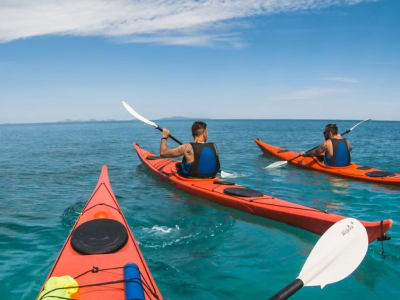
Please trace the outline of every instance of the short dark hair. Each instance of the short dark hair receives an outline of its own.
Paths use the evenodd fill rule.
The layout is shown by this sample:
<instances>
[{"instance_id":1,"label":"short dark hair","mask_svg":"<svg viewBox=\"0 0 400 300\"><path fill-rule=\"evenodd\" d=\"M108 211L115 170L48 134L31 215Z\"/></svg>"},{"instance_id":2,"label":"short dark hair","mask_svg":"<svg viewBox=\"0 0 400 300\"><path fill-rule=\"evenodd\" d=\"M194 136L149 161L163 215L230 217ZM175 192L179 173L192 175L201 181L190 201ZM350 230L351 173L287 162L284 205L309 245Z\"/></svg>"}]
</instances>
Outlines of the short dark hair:
<instances>
[{"instance_id":1,"label":"short dark hair","mask_svg":"<svg viewBox=\"0 0 400 300\"><path fill-rule=\"evenodd\" d=\"M201 135L207 128L207 124L205 122L199 121L195 121L192 126L192 135L193 137L197 137Z\"/></svg>"},{"instance_id":2,"label":"short dark hair","mask_svg":"<svg viewBox=\"0 0 400 300\"><path fill-rule=\"evenodd\" d=\"M338 128L336 124L327 124L325 128L326 130L330 132L334 135L336 135L338 132Z\"/></svg>"}]
</instances>

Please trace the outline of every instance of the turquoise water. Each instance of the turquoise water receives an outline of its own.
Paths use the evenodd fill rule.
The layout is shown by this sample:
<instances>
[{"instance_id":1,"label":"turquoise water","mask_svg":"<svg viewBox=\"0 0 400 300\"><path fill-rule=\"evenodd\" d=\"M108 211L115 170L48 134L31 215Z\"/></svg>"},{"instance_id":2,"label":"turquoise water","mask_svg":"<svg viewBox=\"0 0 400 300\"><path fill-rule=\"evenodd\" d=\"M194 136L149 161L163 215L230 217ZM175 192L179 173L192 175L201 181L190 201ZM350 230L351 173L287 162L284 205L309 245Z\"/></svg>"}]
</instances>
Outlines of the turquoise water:
<instances>
[{"instance_id":1,"label":"turquoise water","mask_svg":"<svg viewBox=\"0 0 400 300\"><path fill-rule=\"evenodd\" d=\"M102 165L108 165L111 184L155 279L165 299L266 299L296 277L319 236L284 224L249 215L190 196L156 180L140 162L132 148L133 141L154 152L158 151L160 133L138 122L99 122L87 123L0 125L0 299L34 299L79 213L95 187ZM378 241L370 244L366 257L358 269L343 281L327 286L322 290L318 287L307 287L298 292L292 299L316 299L400 299L400 225L400 188L376 185L342 179L320 173L288 167L268 171L262 168L275 161L272 157L263 156L253 139L257 137L272 144L299 151L309 149L321 141L324 121L262 120L209 120L209 139L217 141L223 170L244 175L234 179L235 182L286 200L324 209L344 215L372 221L390 218L394 220L394 226L389 232L393 239L384 244L385 257L381 257L381 245ZM349 135L353 148L353 161L363 165L370 165L389 171L400 172L400 122L370 122L360 126ZM169 128L174 135L182 140L190 140L191 121L160 121L160 125ZM356 121L338 121L339 127L344 130L354 125Z\"/></svg>"}]
</instances>

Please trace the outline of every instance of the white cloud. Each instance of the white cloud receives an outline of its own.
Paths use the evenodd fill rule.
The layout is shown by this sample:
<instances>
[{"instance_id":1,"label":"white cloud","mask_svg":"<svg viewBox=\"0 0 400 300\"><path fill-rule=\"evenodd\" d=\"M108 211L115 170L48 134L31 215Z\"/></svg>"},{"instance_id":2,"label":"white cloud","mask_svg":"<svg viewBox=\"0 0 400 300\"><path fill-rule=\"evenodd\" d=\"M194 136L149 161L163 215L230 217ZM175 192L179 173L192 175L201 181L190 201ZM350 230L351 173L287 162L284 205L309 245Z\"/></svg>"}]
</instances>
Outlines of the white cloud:
<instances>
[{"instance_id":1,"label":"white cloud","mask_svg":"<svg viewBox=\"0 0 400 300\"><path fill-rule=\"evenodd\" d=\"M166 33L159 33L148 35L137 35L131 36L127 38L120 39L120 41L127 43L150 43L166 45L183 45L206 46L227 46L236 48L240 48L246 45L242 42L237 34L221 33L217 34L205 33L189 33L175 32L174 34Z\"/></svg>"},{"instance_id":2,"label":"white cloud","mask_svg":"<svg viewBox=\"0 0 400 300\"><path fill-rule=\"evenodd\" d=\"M350 5L377 0L210 0L98 0L2 0L0 4L0 42L6 42L18 39L43 35L73 35L119 37L128 37L133 42L149 42L167 44L190 45L207 45L217 43L230 43L235 46L238 42L238 37L226 30L233 30L229 26L225 28L220 27L221 23L232 23L241 18L259 15L265 15L300 10L319 9L331 6Z\"/></svg>"},{"instance_id":3,"label":"white cloud","mask_svg":"<svg viewBox=\"0 0 400 300\"><path fill-rule=\"evenodd\" d=\"M325 88L315 87L313 88L305 89L292 92L291 94L284 96L278 97L279 100L312 100L317 99L324 100L321 98L331 96L340 93L345 93L350 91L348 89L336 88Z\"/></svg>"},{"instance_id":4,"label":"white cloud","mask_svg":"<svg viewBox=\"0 0 400 300\"><path fill-rule=\"evenodd\" d=\"M353 78L343 77L327 77L329 78L325 78L325 80L333 81L341 83L359 83L359 80Z\"/></svg>"}]
</instances>

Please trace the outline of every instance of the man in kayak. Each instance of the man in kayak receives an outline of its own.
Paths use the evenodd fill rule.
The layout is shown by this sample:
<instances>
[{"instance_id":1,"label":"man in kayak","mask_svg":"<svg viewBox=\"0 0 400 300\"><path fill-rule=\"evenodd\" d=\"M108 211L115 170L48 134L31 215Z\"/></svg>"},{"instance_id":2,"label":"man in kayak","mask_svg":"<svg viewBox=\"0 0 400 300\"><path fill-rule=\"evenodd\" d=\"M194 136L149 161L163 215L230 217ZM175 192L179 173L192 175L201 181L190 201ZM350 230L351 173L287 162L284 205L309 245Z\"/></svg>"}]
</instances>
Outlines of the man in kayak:
<instances>
[{"instance_id":1,"label":"man in kayak","mask_svg":"<svg viewBox=\"0 0 400 300\"><path fill-rule=\"evenodd\" d=\"M167 144L167 140L169 136L169 130L164 128L162 132L162 136L160 148L160 156L166 158L183 156L181 167L181 174L186 177L201 178L213 178L220 170L220 166L217 148L214 143L207 143L208 134L206 122L197 121L192 124L192 135L195 141L187 144L183 144L175 148L168 149Z\"/></svg>"},{"instance_id":2,"label":"man in kayak","mask_svg":"<svg viewBox=\"0 0 400 300\"><path fill-rule=\"evenodd\" d=\"M324 130L324 134L325 140L319 147L312 151L305 154L308 156L315 156L324 155L324 164L331 166L335 166L339 167L346 166L350 164L351 160L350 152L352 151L352 147L349 141L341 136L338 132L338 128L336 124L327 124Z\"/></svg>"}]
</instances>

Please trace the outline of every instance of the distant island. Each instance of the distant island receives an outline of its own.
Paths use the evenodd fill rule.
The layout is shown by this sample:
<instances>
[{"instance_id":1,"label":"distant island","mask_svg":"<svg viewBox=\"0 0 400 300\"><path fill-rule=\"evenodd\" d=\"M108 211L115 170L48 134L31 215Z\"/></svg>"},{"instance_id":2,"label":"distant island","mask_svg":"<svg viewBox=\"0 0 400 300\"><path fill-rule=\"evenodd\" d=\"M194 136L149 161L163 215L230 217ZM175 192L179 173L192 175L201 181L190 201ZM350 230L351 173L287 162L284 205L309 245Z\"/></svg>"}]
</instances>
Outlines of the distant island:
<instances>
[{"instance_id":1,"label":"distant island","mask_svg":"<svg viewBox=\"0 0 400 300\"><path fill-rule=\"evenodd\" d=\"M177 116L173 116L171 117L167 117L156 119L159 120L209 120L209 118L195 118L191 117Z\"/></svg>"},{"instance_id":2,"label":"distant island","mask_svg":"<svg viewBox=\"0 0 400 300\"><path fill-rule=\"evenodd\" d=\"M81 120L65 119L61 121L49 122L50 123L79 123L96 122L115 122L120 120L111 119L99 120L96 119L82 120Z\"/></svg>"}]
</instances>

